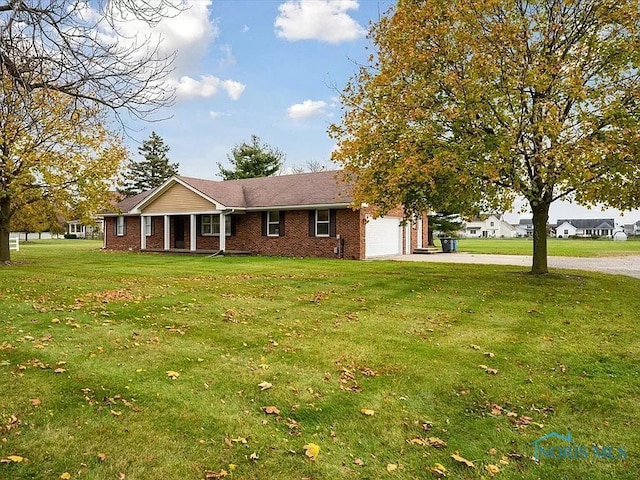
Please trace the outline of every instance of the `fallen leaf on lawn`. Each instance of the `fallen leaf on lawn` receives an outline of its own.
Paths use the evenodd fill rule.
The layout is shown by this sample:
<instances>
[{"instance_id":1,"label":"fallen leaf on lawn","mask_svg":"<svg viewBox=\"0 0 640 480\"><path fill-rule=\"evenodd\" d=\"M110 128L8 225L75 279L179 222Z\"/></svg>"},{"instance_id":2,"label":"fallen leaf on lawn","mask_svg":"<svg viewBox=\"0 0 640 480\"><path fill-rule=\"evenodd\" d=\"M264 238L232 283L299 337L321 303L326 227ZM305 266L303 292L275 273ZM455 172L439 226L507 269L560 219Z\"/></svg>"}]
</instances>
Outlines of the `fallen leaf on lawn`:
<instances>
[{"instance_id":1,"label":"fallen leaf on lawn","mask_svg":"<svg viewBox=\"0 0 640 480\"><path fill-rule=\"evenodd\" d=\"M250 460L257 461L259 458L258 454L254 452L255 453L252 453L249 457Z\"/></svg>"},{"instance_id":2,"label":"fallen leaf on lawn","mask_svg":"<svg viewBox=\"0 0 640 480\"><path fill-rule=\"evenodd\" d=\"M257 385L260 387L261 391L264 391L269 389L272 388L273 385L271 383L264 381Z\"/></svg>"},{"instance_id":3,"label":"fallen leaf on lawn","mask_svg":"<svg viewBox=\"0 0 640 480\"><path fill-rule=\"evenodd\" d=\"M316 460L318 455L320 451L320 447L317 444L311 443L304 445L305 455L311 459Z\"/></svg>"},{"instance_id":4,"label":"fallen leaf on lawn","mask_svg":"<svg viewBox=\"0 0 640 480\"><path fill-rule=\"evenodd\" d=\"M356 458L353 463L359 466L363 466L365 465L363 460L359 458Z\"/></svg>"},{"instance_id":5,"label":"fallen leaf on lawn","mask_svg":"<svg viewBox=\"0 0 640 480\"><path fill-rule=\"evenodd\" d=\"M491 352L485 352L484 355L490 358L494 358L495 356L495 354Z\"/></svg>"},{"instance_id":6,"label":"fallen leaf on lawn","mask_svg":"<svg viewBox=\"0 0 640 480\"><path fill-rule=\"evenodd\" d=\"M70 480L72 478L70 474L67 472L65 472L61 474L60 477L61 480Z\"/></svg>"},{"instance_id":7,"label":"fallen leaf on lawn","mask_svg":"<svg viewBox=\"0 0 640 480\"><path fill-rule=\"evenodd\" d=\"M447 470L442 464L438 463L437 463L432 467L431 466L430 471L436 475L441 476L446 476Z\"/></svg>"},{"instance_id":8,"label":"fallen leaf on lawn","mask_svg":"<svg viewBox=\"0 0 640 480\"><path fill-rule=\"evenodd\" d=\"M375 411L370 409L362 408L361 411L361 413L367 416L373 416L375 415Z\"/></svg>"},{"instance_id":9,"label":"fallen leaf on lawn","mask_svg":"<svg viewBox=\"0 0 640 480\"><path fill-rule=\"evenodd\" d=\"M118 479L121 480L125 480L126 478L126 474L125 474L121 472L119 473L118 474Z\"/></svg>"},{"instance_id":10,"label":"fallen leaf on lawn","mask_svg":"<svg viewBox=\"0 0 640 480\"><path fill-rule=\"evenodd\" d=\"M229 473L224 469L219 472L209 471L208 470L205 474L205 479L218 479L226 477Z\"/></svg>"},{"instance_id":11,"label":"fallen leaf on lawn","mask_svg":"<svg viewBox=\"0 0 640 480\"><path fill-rule=\"evenodd\" d=\"M173 380L175 380L179 378L180 377L180 373L175 371L166 371L167 376Z\"/></svg>"},{"instance_id":12,"label":"fallen leaf on lawn","mask_svg":"<svg viewBox=\"0 0 640 480\"><path fill-rule=\"evenodd\" d=\"M428 439L424 439L419 437L409 440L409 443L422 446L431 446L436 448L440 448L446 446L447 444L446 442L437 437L429 437Z\"/></svg>"},{"instance_id":13,"label":"fallen leaf on lawn","mask_svg":"<svg viewBox=\"0 0 640 480\"><path fill-rule=\"evenodd\" d=\"M114 416L118 418L121 418L123 414L119 411L111 410L110 413Z\"/></svg>"},{"instance_id":14,"label":"fallen leaf on lawn","mask_svg":"<svg viewBox=\"0 0 640 480\"><path fill-rule=\"evenodd\" d=\"M509 463L509 458L505 456L502 456L500 460L500 463L504 465L510 464Z\"/></svg>"},{"instance_id":15,"label":"fallen leaf on lawn","mask_svg":"<svg viewBox=\"0 0 640 480\"><path fill-rule=\"evenodd\" d=\"M237 466L236 464L231 463L228 467L230 471L232 471L236 470Z\"/></svg>"},{"instance_id":16,"label":"fallen leaf on lawn","mask_svg":"<svg viewBox=\"0 0 640 480\"><path fill-rule=\"evenodd\" d=\"M103 462L105 461L107 457L106 454L102 453L98 453L97 458L98 456L99 461Z\"/></svg>"},{"instance_id":17,"label":"fallen leaf on lawn","mask_svg":"<svg viewBox=\"0 0 640 480\"><path fill-rule=\"evenodd\" d=\"M238 437L230 440L233 443L238 443L247 444L248 442L246 438L244 437Z\"/></svg>"},{"instance_id":18,"label":"fallen leaf on lawn","mask_svg":"<svg viewBox=\"0 0 640 480\"><path fill-rule=\"evenodd\" d=\"M37 398L32 398L34 399L30 399L31 405L35 407L40 406L41 404L41 400Z\"/></svg>"},{"instance_id":19,"label":"fallen leaf on lawn","mask_svg":"<svg viewBox=\"0 0 640 480\"><path fill-rule=\"evenodd\" d=\"M276 415L280 415L280 412L278 408L274 406L266 406L261 409L267 414Z\"/></svg>"},{"instance_id":20,"label":"fallen leaf on lawn","mask_svg":"<svg viewBox=\"0 0 640 480\"><path fill-rule=\"evenodd\" d=\"M58 374L62 374L62 373L66 372L66 369L62 368L58 368L54 370L54 373Z\"/></svg>"},{"instance_id":21,"label":"fallen leaf on lawn","mask_svg":"<svg viewBox=\"0 0 640 480\"><path fill-rule=\"evenodd\" d=\"M473 344L471 344L470 347L475 350L481 350L481 347L477 345Z\"/></svg>"},{"instance_id":22,"label":"fallen leaf on lawn","mask_svg":"<svg viewBox=\"0 0 640 480\"><path fill-rule=\"evenodd\" d=\"M427 444L430 446L437 448L441 448L447 445L446 441L439 439L441 438L435 437L429 437L427 440Z\"/></svg>"},{"instance_id":23,"label":"fallen leaf on lawn","mask_svg":"<svg viewBox=\"0 0 640 480\"><path fill-rule=\"evenodd\" d=\"M452 458L458 462L463 463L469 467L471 468L475 468L475 465L470 461L457 454L452 454L451 457Z\"/></svg>"},{"instance_id":24,"label":"fallen leaf on lawn","mask_svg":"<svg viewBox=\"0 0 640 480\"><path fill-rule=\"evenodd\" d=\"M491 464L487 464L489 465L485 465L485 469L486 469L490 476L493 476L501 471L500 467L496 466L498 465Z\"/></svg>"},{"instance_id":25,"label":"fallen leaf on lawn","mask_svg":"<svg viewBox=\"0 0 640 480\"><path fill-rule=\"evenodd\" d=\"M391 473L392 472L396 470L397 470L398 466L397 464L387 464L387 468L386 466L387 471Z\"/></svg>"},{"instance_id":26,"label":"fallen leaf on lawn","mask_svg":"<svg viewBox=\"0 0 640 480\"><path fill-rule=\"evenodd\" d=\"M26 460L26 458L16 455L11 455L0 461L3 463L21 463Z\"/></svg>"},{"instance_id":27,"label":"fallen leaf on lawn","mask_svg":"<svg viewBox=\"0 0 640 480\"><path fill-rule=\"evenodd\" d=\"M496 369L491 368L485 365L479 365L479 368L481 368L486 371L485 372L489 374L496 375L498 374L498 370Z\"/></svg>"}]
</instances>

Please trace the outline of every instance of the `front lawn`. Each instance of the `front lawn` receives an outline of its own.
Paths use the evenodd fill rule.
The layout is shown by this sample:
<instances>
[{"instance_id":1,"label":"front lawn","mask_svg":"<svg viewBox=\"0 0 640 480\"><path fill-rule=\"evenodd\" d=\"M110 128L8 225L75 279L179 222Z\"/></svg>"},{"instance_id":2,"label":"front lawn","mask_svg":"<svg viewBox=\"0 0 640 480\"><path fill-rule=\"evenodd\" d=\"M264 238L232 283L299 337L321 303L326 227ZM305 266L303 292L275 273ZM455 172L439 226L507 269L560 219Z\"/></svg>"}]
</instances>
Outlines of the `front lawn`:
<instances>
[{"instance_id":1,"label":"front lawn","mask_svg":"<svg viewBox=\"0 0 640 480\"><path fill-rule=\"evenodd\" d=\"M96 242L28 243L0 273L0 478L15 479L338 479L435 479L444 467L449 478L472 479L488 478L519 479L561 478L636 479L640 477L640 345L638 279L570 271L534 279L519 267L267 258L204 257L102 252ZM577 457L533 460L535 440L553 432L572 435L573 445L554 438L543 441L547 454Z\"/></svg>"},{"instance_id":2,"label":"front lawn","mask_svg":"<svg viewBox=\"0 0 640 480\"><path fill-rule=\"evenodd\" d=\"M626 241L614 241L610 239L566 239L548 238L548 255L553 256L598 257L632 255L640 255L640 239L630 239ZM489 238L485 239L471 238L459 238L457 251L478 254L532 255L533 244L531 239L518 238L514 239L503 239ZM440 241L436 238L435 243L440 247Z\"/></svg>"}]
</instances>

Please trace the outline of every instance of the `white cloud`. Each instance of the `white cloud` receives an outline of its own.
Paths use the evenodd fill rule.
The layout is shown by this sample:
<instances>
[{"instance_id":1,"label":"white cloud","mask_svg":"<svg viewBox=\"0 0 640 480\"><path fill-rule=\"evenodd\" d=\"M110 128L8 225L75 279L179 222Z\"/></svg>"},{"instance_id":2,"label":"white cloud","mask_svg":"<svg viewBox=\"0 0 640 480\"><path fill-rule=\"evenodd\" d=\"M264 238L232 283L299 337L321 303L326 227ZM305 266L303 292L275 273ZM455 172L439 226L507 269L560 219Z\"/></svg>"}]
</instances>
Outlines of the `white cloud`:
<instances>
[{"instance_id":1,"label":"white cloud","mask_svg":"<svg viewBox=\"0 0 640 480\"><path fill-rule=\"evenodd\" d=\"M327 103L324 101L314 101L309 99L301 103L292 105L288 109L288 114L289 118L296 119L301 119L321 115L325 112L325 108L327 107Z\"/></svg>"},{"instance_id":2,"label":"white cloud","mask_svg":"<svg viewBox=\"0 0 640 480\"><path fill-rule=\"evenodd\" d=\"M250 29L248 25L244 25L241 31L243 33L247 33L249 30Z\"/></svg>"},{"instance_id":3,"label":"white cloud","mask_svg":"<svg viewBox=\"0 0 640 480\"><path fill-rule=\"evenodd\" d=\"M231 80L223 80L211 75L202 75L199 80L186 76L181 77L177 83L176 88L176 98L181 99L208 98L215 96L220 89L224 90L232 100L238 100L245 89L245 84Z\"/></svg>"},{"instance_id":4,"label":"white cloud","mask_svg":"<svg viewBox=\"0 0 640 480\"><path fill-rule=\"evenodd\" d=\"M279 15L275 20L276 35L289 41L306 40L317 40L335 44L360 38L366 35L366 30L347 14L349 10L358 9L359 5L357 0L288 0L279 6Z\"/></svg>"},{"instance_id":5,"label":"white cloud","mask_svg":"<svg viewBox=\"0 0 640 480\"><path fill-rule=\"evenodd\" d=\"M220 50L223 54L223 58L220 62L220 66L223 68L232 65L236 64L236 59L233 54L231 45L226 44L221 46L220 45Z\"/></svg>"},{"instance_id":6,"label":"white cloud","mask_svg":"<svg viewBox=\"0 0 640 480\"><path fill-rule=\"evenodd\" d=\"M213 0L173 0L183 7L176 15L168 15L153 26L135 18L130 12L120 11L120 17L115 19L113 23L121 36L117 36L108 22L101 22L98 34L109 41L127 42L134 46L149 45L153 49L157 44L157 54L161 56L172 55L175 51L175 58L172 65L173 70L164 81L171 87L176 88L176 99L211 98L221 90L225 91L231 99L238 100L246 86L234 80L223 80L211 75L194 75L200 68L201 62L211 45L219 34L219 28L215 21L210 18L209 12ZM224 45L219 48L225 54L222 62L228 65L236 62L230 46ZM97 12L87 5L82 5L81 14L84 18L92 18Z\"/></svg>"},{"instance_id":7,"label":"white cloud","mask_svg":"<svg viewBox=\"0 0 640 480\"><path fill-rule=\"evenodd\" d=\"M224 113L223 112L211 111L210 110L209 115L212 118L217 118L224 115Z\"/></svg>"}]
</instances>

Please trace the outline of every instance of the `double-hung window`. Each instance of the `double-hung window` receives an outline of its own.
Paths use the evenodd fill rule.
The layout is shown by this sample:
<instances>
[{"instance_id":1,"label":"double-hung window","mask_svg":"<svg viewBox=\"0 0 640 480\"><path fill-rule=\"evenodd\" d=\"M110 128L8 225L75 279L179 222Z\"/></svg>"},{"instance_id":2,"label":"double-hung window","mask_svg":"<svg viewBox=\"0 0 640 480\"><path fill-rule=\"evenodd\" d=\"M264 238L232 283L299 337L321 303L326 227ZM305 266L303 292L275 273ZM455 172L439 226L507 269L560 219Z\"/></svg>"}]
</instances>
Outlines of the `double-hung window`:
<instances>
[{"instance_id":1,"label":"double-hung window","mask_svg":"<svg viewBox=\"0 0 640 480\"><path fill-rule=\"evenodd\" d=\"M124 236L125 234L125 217L123 216L118 216L116 220L116 235L119 236Z\"/></svg>"},{"instance_id":2,"label":"double-hung window","mask_svg":"<svg viewBox=\"0 0 640 480\"><path fill-rule=\"evenodd\" d=\"M316 210L315 227L315 232L316 236L321 237L328 237L330 234L330 213L328 209L321 210Z\"/></svg>"},{"instance_id":3,"label":"double-hung window","mask_svg":"<svg viewBox=\"0 0 640 480\"><path fill-rule=\"evenodd\" d=\"M267 211L267 236L280 236L280 211Z\"/></svg>"},{"instance_id":4,"label":"double-hung window","mask_svg":"<svg viewBox=\"0 0 640 480\"><path fill-rule=\"evenodd\" d=\"M214 214L209 215L203 215L201 221L201 234L204 236L220 236L220 215ZM225 219L225 236L231 236L231 216L226 214Z\"/></svg>"},{"instance_id":5,"label":"double-hung window","mask_svg":"<svg viewBox=\"0 0 640 480\"><path fill-rule=\"evenodd\" d=\"M144 226L145 236L149 236L153 235L153 226L152 217L144 217Z\"/></svg>"}]
</instances>

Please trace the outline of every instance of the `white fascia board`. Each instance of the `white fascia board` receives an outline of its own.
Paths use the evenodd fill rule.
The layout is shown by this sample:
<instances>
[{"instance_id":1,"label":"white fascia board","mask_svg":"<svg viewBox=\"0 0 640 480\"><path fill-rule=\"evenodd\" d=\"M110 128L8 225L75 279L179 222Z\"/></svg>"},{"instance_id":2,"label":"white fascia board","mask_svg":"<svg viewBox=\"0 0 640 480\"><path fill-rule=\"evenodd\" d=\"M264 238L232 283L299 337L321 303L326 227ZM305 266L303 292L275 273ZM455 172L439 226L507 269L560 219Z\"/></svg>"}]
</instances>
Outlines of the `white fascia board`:
<instances>
[{"instance_id":1,"label":"white fascia board","mask_svg":"<svg viewBox=\"0 0 640 480\"><path fill-rule=\"evenodd\" d=\"M284 205L264 207L257 207L247 208L246 211L254 211L295 210L304 210L327 209L335 209L352 208L353 204L351 203L333 203L331 204L300 205Z\"/></svg>"}]
</instances>

